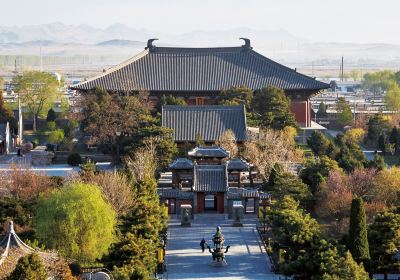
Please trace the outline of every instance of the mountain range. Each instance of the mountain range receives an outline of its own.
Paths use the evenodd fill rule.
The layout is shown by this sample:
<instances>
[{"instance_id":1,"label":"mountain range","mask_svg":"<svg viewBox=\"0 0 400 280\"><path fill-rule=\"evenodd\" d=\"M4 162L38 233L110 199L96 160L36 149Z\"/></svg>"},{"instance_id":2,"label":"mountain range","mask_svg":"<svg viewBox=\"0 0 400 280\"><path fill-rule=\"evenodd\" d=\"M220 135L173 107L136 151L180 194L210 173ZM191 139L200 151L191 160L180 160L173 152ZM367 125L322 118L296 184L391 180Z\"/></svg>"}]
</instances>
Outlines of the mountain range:
<instances>
[{"instance_id":1,"label":"mountain range","mask_svg":"<svg viewBox=\"0 0 400 280\"><path fill-rule=\"evenodd\" d=\"M298 37L285 30L258 30L245 27L226 30L196 30L182 34L164 33L142 29L137 29L121 24L114 24L104 28L99 28L88 25L70 25L57 22L47 24L23 26L0 26L0 55L32 55L65 56L83 55L88 56L98 55L103 56L118 56L117 60L130 57L144 48L149 38L160 38L154 45L163 46L183 46L198 47L239 46L244 43L238 39L244 37L251 39L251 43L255 50L271 58L284 62L296 64L313 62L322 64L327 62L338 63L342 55L346 57L347 62L358 64L379 63L383 65L389 64L393 67L400 67L400 45L382 44L363 44L332 42L316 42L307 38Z\"/></svg>"}]
</instances>

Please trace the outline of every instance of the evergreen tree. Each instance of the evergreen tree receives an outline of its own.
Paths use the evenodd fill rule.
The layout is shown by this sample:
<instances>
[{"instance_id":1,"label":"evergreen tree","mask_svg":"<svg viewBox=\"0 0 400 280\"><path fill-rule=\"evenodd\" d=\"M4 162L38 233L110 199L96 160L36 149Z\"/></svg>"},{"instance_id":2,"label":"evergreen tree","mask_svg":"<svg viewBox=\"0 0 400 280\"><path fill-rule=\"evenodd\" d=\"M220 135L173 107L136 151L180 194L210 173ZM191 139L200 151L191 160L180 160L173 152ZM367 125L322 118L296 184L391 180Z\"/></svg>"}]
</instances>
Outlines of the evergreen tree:
<instances>
[{"instance_id":1,"label":"evergreen tree","mask_svg":"<svg viewBox=\"0 0 400 280\"><path fill-rule=\"evenodd\" d=\"M373 160L369 161L367 167L372 168L374 168L380 171L384 169L386 166L386 162L385 164L384 158L383 156L377 153L376 153Z\"/></svg>"},{"instance_id":2,"label":"evergreen tree","mask_svg":"<svg viewBox=\"0 0 400 280\"><path fill-rule=\"evenodd\" d=\"M256 115L259 120L261 128L265 128L282 129L287 126L297 127L297 124L293 114L291 113L290 108L290 99L285 95L284 91L275 87L268 87L254 92L254 96L252 102L252 112Z\"/></svg>"},{"instance_id":3,"label":"evergreen tree","mask_svg":"<svg viewBox=\"0 0 400 280\"><path fill-rule=\"evenodd\" d=\"M327 105L322 102L319 104L317 116L320 118L324 118L328 117L327 109Z\"/></svg>"},{"instance_id":4,"label":"evergreen tree","mask_svg":"<svg viewBox=\"0 0 400 280\"><path fill-rule=\"evenodd\" d=\"M397 154L399 154L400 148L400 139L398 130L396 126L394 126L390 134L389 138L389 142L393 145L394 145L396 155Z\"/></svg>"},{"instance_id":5,"label":"evergreen tree","mask_svg":"<svg viewBox=\"0 0 400 280\"><path fill-rule=\"evenodd\" d=\"M313 131L311 136L308 140L307 138L307 143L316 156L321 156L326 155L328 154L328 150L330 146L331 142L322 132L318 131Z\"/></svg>"},{"instance_id":6,"label":"evergreen tree","mask_svg":"<svg viewBox=\"0 0 400 280\"><path fill-rule=\"evenodd\" d=\"M249 88L243 87L234 87L228 90L222 90L220 96L219 94L219 99L218 104L223 105L245 105L246 109L249 110L251 109L251 104L253 97L253 90Z\"/></svg>"},{"instance_id":7,"label":"evergreen tree","mask_svg":"<svg viewBox=\"0 0 400 280\"><path fill-rule=\"evenodd\" d=\"M379 136L378 141L377 148L381 150L383 155L386 155L386 137L384 133L383 133Z\"/></svg>"},{"instance_id":8,"label":"evergreen tree","mask_svg":"<svg viewBox=\"0 0 400 280\"><path fill-rule=\"evenodd\" d=\"M163 104L164 105L177 105L186 106L187 104L183 98L176 97L172 95L162 95L162 96L159 101L156 108L158 112L161 112Z\"/></svg>"},{"instance_id":9,"label":"evergreen tree","mask_svg":"<svg viewBox=\"0 0 400 280\"><path fill-rule=\"evenodd\" d=\"M384 119L383 115L380 112L369 119L368 124L368 128L367 139L373 143L377 143L379 137L383 132L387 130L388 125L388 121Z\"/></svg>"},{"instance_id":10,"label":"evergreen tree","mask_svg":"<svg viewBox=\"0 0 400 280\"><path fill-rule=\"evenodd\" d=\"M383 212L375 216L374 221L369 227L368 235L371 257L371 268L373 272L386 274L391 271L396 271L400 270L400 261L396 261L393 257L400 246L400 213L392 212Z\"/></svg>"},{"instance_id":11,"label":"evergreen tree","mask_svg":"<svg viewBox=\"0 0 400 280\"><path fill-rule=\"evenodd\" d=\"M148 177L145 181L141 182L134 186L134 199L133 208L123 220L120 229L120 235L119 240L111 246L108 254L102 260L106 267L114 271L114 275L119 279L148 279L154 271L157 264L156 253L160 243L159 239L160 233L165 230L167 218L165 215L164 207L160 205L157 193L157 185L155 180Z\"/></svg>"},{"instance_id":12,"label":"evergreen tree","mask_svg":"<svg viewBox=\"0 0 400 280\"><path fill-rule=\"evenodd\" d=\"M357 262L362 262L367 263L370 259L369 247L367 235L367 231L366 218L364 204L362 198L354 198L351 205L350 222L348 241L348 246L351 253L354 258Z\"/></svg>"},{"instance_id":13,"label":"evergreen tree","mask_svg":"<svg viewBox=\"0 0 400 280\"><path fill-rule=\"evenodd\" d=\"M55 111L51 108L50 108L47 114L46 120L48 121L46 122L55 121L57 117Z\"/></svg>"},{"instance_id":14,"label":"evergreen tree","mask_svg":"<svg viewBox=\"0 0 400 280\"><path fill-rule=\"evenodd\" d=\"M42 259L36 254L30 254L19 259L17 264L14 270L6 279L7 280L43 280L48 278L48 276L43 263Z\"/></svg>"}]
</instances>

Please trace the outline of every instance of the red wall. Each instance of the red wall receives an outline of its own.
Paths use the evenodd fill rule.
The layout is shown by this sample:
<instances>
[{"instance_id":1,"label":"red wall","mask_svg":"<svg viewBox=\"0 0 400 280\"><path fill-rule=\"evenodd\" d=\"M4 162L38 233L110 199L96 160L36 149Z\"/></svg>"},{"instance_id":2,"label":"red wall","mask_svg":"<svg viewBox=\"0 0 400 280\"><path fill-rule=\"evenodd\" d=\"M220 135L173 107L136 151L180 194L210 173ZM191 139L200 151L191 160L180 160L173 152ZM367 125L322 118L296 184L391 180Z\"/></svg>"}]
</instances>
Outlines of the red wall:
<instances>
[{"instance_id":1,"label":"red wall","mask_svg":"<svg viewBox=\"0 0 400 280\"><path fill-rule=\"evenodd\" d=\"M218 192L217 195L217 212L220 213L224 213L224 193L222 192Z\"/></svg>"},{"instance_id":2,"label":"red wall","mask_svg":"<svg viewBox=\"0 0 400 280\"><path fill-rule=\"evenodd\" d=\"M197 195L197 213L203 213L204 209L205 195L206 194L202 192L198 192Z\"/></svg>"},{"instance_id":3,"label":"red wall","mask_svg":"<svg viewBox=\"0 0 400 280\"><path fill-rule=\"evenodd\" d=\"M311 123L310 109L310 104L309 100L305 101L291 101L291 111L295 116L296 121L302 126L310 127Z\"/></svg>"}]
</instances>

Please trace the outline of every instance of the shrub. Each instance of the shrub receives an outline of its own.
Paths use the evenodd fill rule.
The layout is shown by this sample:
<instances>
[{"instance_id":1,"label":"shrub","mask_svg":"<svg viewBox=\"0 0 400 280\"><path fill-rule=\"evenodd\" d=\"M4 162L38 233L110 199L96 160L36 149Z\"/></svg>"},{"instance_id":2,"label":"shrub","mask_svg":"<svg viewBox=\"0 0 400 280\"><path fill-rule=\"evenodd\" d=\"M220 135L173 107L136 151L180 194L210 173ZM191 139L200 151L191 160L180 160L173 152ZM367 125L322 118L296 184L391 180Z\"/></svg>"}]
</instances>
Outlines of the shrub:
<instances>
[{"instance_id":1,"label":"shrub","mask_svg":"<svg viewBox=\"0 0 400 280\"><path fill-rule=\"evenodd\" d=\"M57 130L50 132L48 136L48 142L51 143L58 144L62 142L64 138L64 131L61 129L57 129Z\"/></svg>"},{"instance_id":2,"label":"shrub","mask_svg":"<svg viewBox=\"0 0 400 280\"><path fill-rule=\"evenodd\" d=\"M47 124L47 129L50 131L55 131L57 127L56 122L54 121L48 121Z\"/></svg>"},{"instance_id":3,"label":"shrub","mask_svg":"<svg viewBox=\"0 0 400 280\"><path fill-rule=\"evenodd\" d=\"M82 159L79 153L71 153L68 157L67 162L68 164L73 166L77 166L82 163Z\"/></svg>"}]
</instances>

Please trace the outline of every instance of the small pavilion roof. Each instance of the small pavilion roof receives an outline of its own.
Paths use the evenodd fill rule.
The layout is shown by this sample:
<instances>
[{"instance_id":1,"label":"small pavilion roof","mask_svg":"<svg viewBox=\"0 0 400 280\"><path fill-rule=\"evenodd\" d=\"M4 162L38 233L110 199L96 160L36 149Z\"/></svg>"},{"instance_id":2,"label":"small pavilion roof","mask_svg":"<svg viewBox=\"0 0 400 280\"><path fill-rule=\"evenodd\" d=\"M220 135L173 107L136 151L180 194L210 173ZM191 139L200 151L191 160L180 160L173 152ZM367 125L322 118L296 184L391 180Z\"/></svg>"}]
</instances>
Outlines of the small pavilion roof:
<instances>
[{"instance_id":1,"label":"small pavilion roof","mask_svg":"<svg viewBox=\"0 0 400 280\"><path fill-rule=\"evenodd\" d=\"M195 158L226 158L230 156L230 153L221 147L219 146L199 146L188 152L188 155Z\"/></svg>"},{"instance_id":2,"label":"small pavilion roof","mask_svg":"<svg viewBox=\"0 0 400 280\"><path fill-rule=\"evenodd\" d=\"M196 165L194 175L194 183L193 190L197 192L226 192L228 189L228 177L227 172L226 165Z\"/></svg>"},{"instance_id":3,"label":"small pavilion roof","mask_svg":"<svg viewBox=\"0 0 400 280\"><path fill-rule=\"evenodd\" d=\"M244 170L248 170L250 166L251 165L244 160L240 158L234 158L236 159L232 159L227 162L227 166L228 170L237 170L239 171Z\"/></svg>"},{"instance_id":4,"label":"small pavilion roof","mask_svg":"<svg viewBox=\"0 0 400 280\"><path fill-rule=\"evenodd\" d=\"M175 170L184 170L193 169L193 167L194 165L192 160L185 158L176 158L169 166L169 168Z\"/></svg>"}]
</instances>

